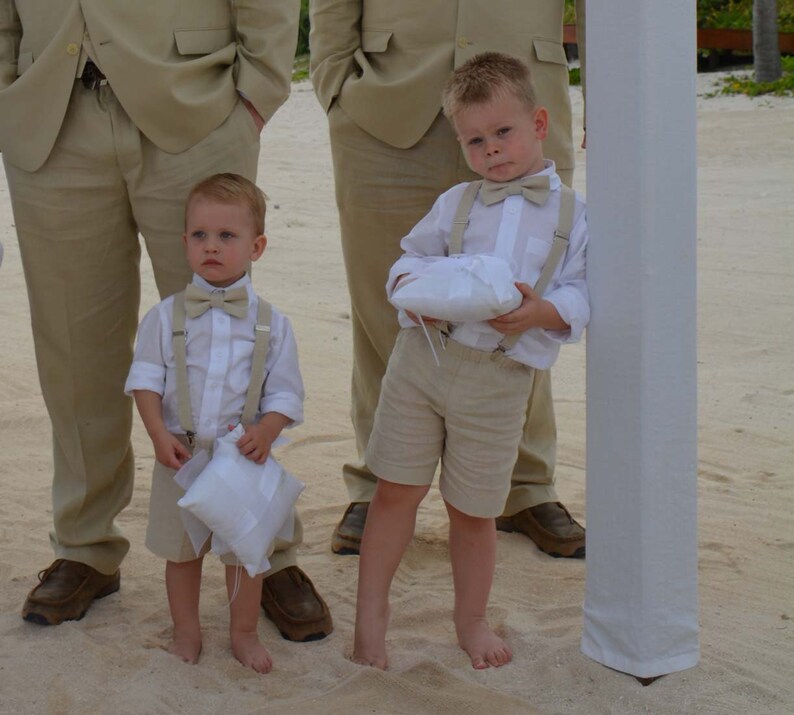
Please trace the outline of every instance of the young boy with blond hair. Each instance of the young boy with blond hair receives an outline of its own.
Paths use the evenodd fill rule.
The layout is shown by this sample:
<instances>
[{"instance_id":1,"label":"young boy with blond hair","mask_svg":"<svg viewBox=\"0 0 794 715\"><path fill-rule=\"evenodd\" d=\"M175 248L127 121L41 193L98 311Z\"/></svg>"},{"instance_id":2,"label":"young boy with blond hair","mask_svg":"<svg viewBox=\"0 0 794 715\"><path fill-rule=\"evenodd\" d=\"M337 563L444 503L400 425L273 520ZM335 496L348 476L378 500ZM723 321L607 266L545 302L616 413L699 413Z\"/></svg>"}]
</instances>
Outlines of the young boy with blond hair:
<instances>
[{"instance_id":1,"label":"young boy with blond hair","mask_svg":"<svg viewBox=\"0 0 794 715\"><path fill-rule=\"evenodd\" d=\"M169 651L194 664L202 649L198 607L203 559L210 541L196 554L184 527L177 502L185 493L174 481L174 474L191 457L194 446L211 450L215 440L241 421L249 390L258 390L253 378L257 331L269 334L263 384L250 409L255 415L236 445L247 459L263 464L282 429L302 422L304 393L294 336L288 319L271 306L269 326L262 324L260 304L248 274L250 263L260 258L268 242L264 233L265 196L252 182L236 174L215 174L193 187L186 202L184 242L187 260L195 275L184 293L169 297L150 310L139 326L135 355L124 391L133 396L154 448L156 460L153 477L146 545L153 553L166 559L166 586L174 630ZM243 664L262 674L271 671L271 656L256 636L263 574L251 578L231 553L222 555L230 601L230 635L233 654Z\"/></svg>"},{"instance_id":2,"label":"young boy with blond hair","mask_svg":"<svg viewBox=\"0 0 794 715\"><path fill-rule=\"evenodd\" d=\"M440 488L450 519L449 544L455 590L454 620L458 641L477 669L504 665L513 658L509 646L490 628L485 614L495 566L495 518L502 513L522 432L534 369L548 369L557 357L560 344L578 340L589 319L589 300L585 277L586 220L583 201L562 185L552 162L544 160L542 146L549 124L548 111L537 103L528 67L518 59L498 53L485 53L472 58L453 73L443 92L443 111L453 125L468 164L484 181L459 184L440 196L431 210L400 243L404 253L391 269L386 289L390 298L404 280L427 264L456 253L486 254L503 258L509 265L523 302L516 309L490 320L446 325L430 314L422 319L436 327L437 351L417 327L418 317L400 312L401 329L384 378L366 458L367 465L379 479L362 539L353 660L384 669L387 665L386 638L391 581L414 531L417 507L428 491L440 458L441 462Z\"/></svg>"}]
</instances>

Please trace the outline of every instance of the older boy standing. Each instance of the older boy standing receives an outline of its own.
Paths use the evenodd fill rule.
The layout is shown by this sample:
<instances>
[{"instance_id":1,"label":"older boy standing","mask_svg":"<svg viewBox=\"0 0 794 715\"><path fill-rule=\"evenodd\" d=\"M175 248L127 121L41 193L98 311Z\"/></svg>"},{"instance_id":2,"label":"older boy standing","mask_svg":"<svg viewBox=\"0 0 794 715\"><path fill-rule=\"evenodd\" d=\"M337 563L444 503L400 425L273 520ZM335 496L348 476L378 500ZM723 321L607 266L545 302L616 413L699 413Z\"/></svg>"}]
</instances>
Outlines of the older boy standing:
<instances>
[{"instance_id":1,"label":"older boy standing","mask_svg":"<svg viewBox=\"0 0 794 715\"><path fill-rule=\"evenodd\" d=\"M337 553L357 553L376 481L361 458L368 444L381 383L398 330L397 320L383 320L391 311L382 288L389 269L400 254L399 241L429 209L439 194L459 182L476 178L464 161L453 131L440 112L440 92L451 71L476 54L495 49L522 59L530 66L540 99L550 113L551 125L545 148L563 182L570 185L574 169L567 67L562 41L563 0L407 0L398 4L387 0L312 0L312 80L320 102L328 114L342 242L352 306L353 348L352 417L360 460L342 467L351 503L333 534L332 549ZM549 371L540 370L536 373L527 408L526 427L513 473L512 488L498 528L525 533L547 554L579 558L585 554L585 532L558 500L554 484L556 436ZM577 10L583 18L584 0L577 0Z\"/></svg>"},{"instance_id":2,"label":"older boy standing","mask_svg":"<svg viewBox=\"0 0 794 715\"><path fill-rule=\"evenodd\" d=\"M440 489L450 518L450 553L455 591L454 621L458 640L476 669L502 666L511 659L510 649L488 626L486 610L495 564L495 517L502 513L525 421L526 406L536 370L551 368L562 343L578 341L590 317L589 299L585 276L587 233L584 203L562 184L552 162L544 160L542 146L550 128L547 110L538 105L527 66L516 58L493 52L476 56L456 70L444 90L444 112L453 124L468 165L485 181L457 185L440 196L431 210L401 242L402 256L391 269L386 287L389 296L399 290L400 283L441 257L460 253L496 256L508 263L523 299L517 308L492 320L456 323L428 338L439 341L438 362L413 317L400 313L401 331L388 364L365 461L379 479L363 536L359 577L354 660L385 669L387 662L385 644L390 583L413 533L417 507L426 494L441 460Z\"/></svg>"}]
</instances>

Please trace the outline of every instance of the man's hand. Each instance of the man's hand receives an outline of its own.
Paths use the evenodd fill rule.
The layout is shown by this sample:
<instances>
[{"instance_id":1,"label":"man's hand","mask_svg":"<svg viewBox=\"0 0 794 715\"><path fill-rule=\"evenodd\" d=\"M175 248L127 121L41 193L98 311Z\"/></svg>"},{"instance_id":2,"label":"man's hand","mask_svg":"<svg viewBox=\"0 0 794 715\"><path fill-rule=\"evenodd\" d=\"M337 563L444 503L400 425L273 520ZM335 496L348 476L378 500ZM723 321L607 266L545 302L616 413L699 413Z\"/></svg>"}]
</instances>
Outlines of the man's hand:
<instances>
[{"instance_id":1,"label":"man's hand","mask_svg":"<svg viewBox=\"0 0 794 715\"><path fill-rule=\"evenodd\" d=\"M250 101L244 97L240 96L240 98L246 108L250 114L256 126L257 129L260 134L265 124L265 121Z\"/></svg>"}]
</instances>

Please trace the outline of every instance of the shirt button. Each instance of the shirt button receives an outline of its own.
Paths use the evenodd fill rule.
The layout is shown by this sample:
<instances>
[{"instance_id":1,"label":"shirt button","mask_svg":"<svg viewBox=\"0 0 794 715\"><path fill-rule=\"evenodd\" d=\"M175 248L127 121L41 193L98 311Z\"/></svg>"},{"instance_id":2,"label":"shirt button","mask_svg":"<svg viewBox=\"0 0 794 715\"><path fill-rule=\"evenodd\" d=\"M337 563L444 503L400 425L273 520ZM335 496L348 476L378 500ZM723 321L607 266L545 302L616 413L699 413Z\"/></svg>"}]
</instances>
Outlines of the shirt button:
<instances>
[{"instance_id":1,"label":"shirt button","mask_svg":"<svg viewBox=\"0 0 794 715\"><path fill-rule=\"evenodd\" d=\"M464 37L459 37L457 45L461 48L465 48L470 44L468 38Z\"/></svg>"},{"instance_id":2,"label":"shirt button","mask_svg":"<svg viewBox=\"0 0 794 715\"><path fill-rule=\"evenodd\" d=\"M73 56L77 55L79 53L80 49L79 45L75 43L69 43L66 47L66 51L68 55Z\"/></svg>"}]
</instances>

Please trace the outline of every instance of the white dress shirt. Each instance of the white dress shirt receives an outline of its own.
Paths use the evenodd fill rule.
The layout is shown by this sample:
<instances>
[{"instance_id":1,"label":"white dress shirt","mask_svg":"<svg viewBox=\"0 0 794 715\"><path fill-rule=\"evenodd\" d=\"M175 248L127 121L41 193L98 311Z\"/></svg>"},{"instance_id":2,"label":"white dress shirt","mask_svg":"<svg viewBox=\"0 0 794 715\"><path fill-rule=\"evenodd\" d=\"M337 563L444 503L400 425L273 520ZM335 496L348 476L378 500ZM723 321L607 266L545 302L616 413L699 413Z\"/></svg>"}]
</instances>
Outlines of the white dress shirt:
<instances>
[{"instance_id":1,"label":"white dress shirt","mask_svg":"<svg viewBox=\"0 0 794 715\"><path fill-rule=\"evenodd\" d=\"M197 435L200 439L215 439L239 423L250 381L258 302L249 277L245 276L227 289L244 286L248 294L248 312L244 319L234 318L219 308L211 308L196 318L186 317L186 347L188 380L192 414ZM185 433L179 423L176 389L176 368L172 342L173 295L151 309L139 326L134 358L125 387L125 394L131 394L135 390L150 390L163 396L163 416L166 427L171 433ZM267 412L278 412L293 420L292 426L302 422L304 390L298 362L297 347L289 320L273 308L269 348L265 363L265 379L257 417ZM209 292L219 290L197 275L191 281L200 288Z\"/></svg>"},{"instance_id":2,"label":"white dress shirt","mask_svg":"<svg viewBox=\"0 0 794 715\"><path fill-rule=\"evenodd\" d=\"M463 236L462 253L499 256L508 262L515 280L534 286L548 257L559 221L560 193L561 182L551 161L546 161L544 170L537 174L550 176L550 196L541 207L518 195L510 196L501 202L486 206L477 197L470 212L468 225ZM569 245L542 298L553 304L570 329L561 331L533 328L525 332L507 355L517 361L539 369L547 369L555 362L561 343L578 341L589 320L589 296L585 278L585 251L588 238L584 201L577 195L573 226L569 239ZM417 271L423 263L432 262L446 256L455 213L467 185L463 183L453 187L439 197L430 211L400 243L404 253L391 269L386 287L387 295L391 298L397 277ZM493 351L503 336L484 321L455 324L451 337L458 342L478 350ZM401 310L398 322L405 328L418 326Z\"/></svg>"}]
</instances>

